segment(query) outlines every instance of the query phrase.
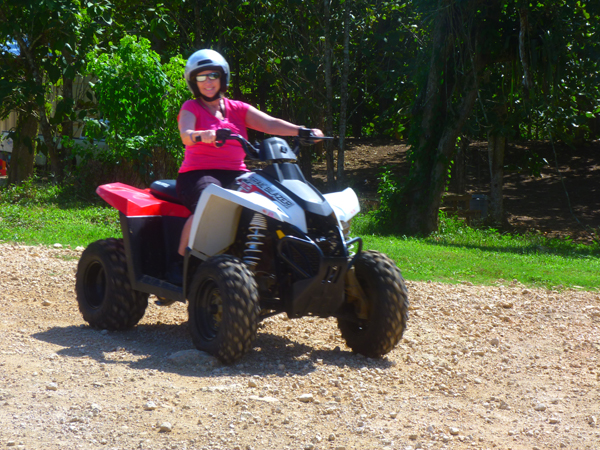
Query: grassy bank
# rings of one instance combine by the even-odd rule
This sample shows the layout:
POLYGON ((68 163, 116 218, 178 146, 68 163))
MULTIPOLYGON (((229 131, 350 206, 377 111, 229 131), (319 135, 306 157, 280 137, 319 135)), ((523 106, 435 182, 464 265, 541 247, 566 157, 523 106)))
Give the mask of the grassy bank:
MULTIPOLYGON (((456 283, 491 284, 517 282, 527 286, 551 288, 571 288, 600 291, 600 245, 586 246, 565 240, 549 239, 539 235, 511 236, 492 229, 475 229, 467 227, 461 222, 446 218, 442 220, 441 232, 426 238, 414 238, 384 235, 378 232, 368 214, 355 218, 352 233, 363 237, 365 248, 375 249, 385 253, 395 260, 407 280, 456 283)), ((85 195, 72 187, 60 187, 32 181, 18 188, 0 189, 0 242, 17 242, 32 245, 52 245, 57 243, 74 248, 87 245, 94 240, 121 235, 117 212, 105 204, 92 193, 85 195)))

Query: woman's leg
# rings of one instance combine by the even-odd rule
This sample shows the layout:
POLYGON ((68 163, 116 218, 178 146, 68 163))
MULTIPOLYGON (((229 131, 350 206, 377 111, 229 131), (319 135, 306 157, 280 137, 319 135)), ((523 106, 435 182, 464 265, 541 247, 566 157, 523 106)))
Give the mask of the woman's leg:
POLYGON ((178 196, 184 204, 192 213, 185 223, 183 228, 178 249, 178 253, 182 256, 184 256, 191 232, 191 227, 196 207, 200 196, 203 190, 210 184, 215 183, 219 183, 219 181, 210 175, 209 171, 193 171, 179 174, 177 181, 177 190, 178 196))
POLYGON ((181 256, 185 256, 185 250, 187 246, 189 239, 191 228, 192 223, 194 215, 192 213, 184 225, 181 236, 179 245, 178 252, 181 256))

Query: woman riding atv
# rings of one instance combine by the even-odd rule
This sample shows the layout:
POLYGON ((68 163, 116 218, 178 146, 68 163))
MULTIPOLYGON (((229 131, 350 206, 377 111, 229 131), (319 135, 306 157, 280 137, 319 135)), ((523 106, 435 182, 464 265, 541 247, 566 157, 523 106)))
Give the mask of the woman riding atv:
MULTIPOLYGON (((247 139, 247 128, 274 135, 287 136, 296 136, 302 127, 271 116, 244 102, 229 99, 224 95, 230 83, 231 75, 228 63, 218 52, 208 49, 202 49, 191 55, 185 67, 185 79, 194 97, 183 104, 178 117, 178 125, 182 141, 185 146, 185 155, 177 180, 177 194, 185 206, 192 212, 183 229, 178 250, 179 254, 183 256, 188 243, 194 212, 202 191, 210 184, 216 184, 222 187, 230 186, 237 177, 247 171, 244 161, 245 152, 237 141, 227 141, 222 147, 216 148, 215 143, 217 129, 228 128, 247 139)), ((311 133, 322 138, 323 134, 320 129, 313 129, 311 133)))

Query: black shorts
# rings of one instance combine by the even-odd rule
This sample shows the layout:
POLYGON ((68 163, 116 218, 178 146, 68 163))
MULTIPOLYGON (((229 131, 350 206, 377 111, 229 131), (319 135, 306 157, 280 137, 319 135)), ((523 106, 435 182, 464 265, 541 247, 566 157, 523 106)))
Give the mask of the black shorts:
POLYGON ((193 213, 194 213, 201 194, 205 188, 211 184, 215 184, 222 187, 228 188, 233 186, 235 179, 245 173, 244 171, 218 170, 198 170, 179 173, 176 184, 177 195, 184 205, 193 213))

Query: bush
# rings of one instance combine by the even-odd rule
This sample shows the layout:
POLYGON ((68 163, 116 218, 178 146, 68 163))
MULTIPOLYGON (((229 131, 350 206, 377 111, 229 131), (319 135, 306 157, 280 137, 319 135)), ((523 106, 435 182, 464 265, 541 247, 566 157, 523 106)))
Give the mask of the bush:
POLYGON ((131 172, 126 178, 137 180, 136 184, 148 184, 154 179, 174 177, 183 157, 183 149, 177 125, 177 116, 182 104, 190 95, 183 77, 185 62, 180 56, 172 58, 167 64, 162 64, 158 54, 150 49, 150 43, 147 39, 125 36, 111 52, 103 53, 98 49, 89 55, 88 72, 98 81, 92 85, 97 101, 98 113, 96 119, 87 119, 86 136, 92 141, 105 137, 106 147, 100 148, 92 144, 78 151, 78 155, 84 161, 82 174, 99 162, 103 172, 99 174, 131 172))

